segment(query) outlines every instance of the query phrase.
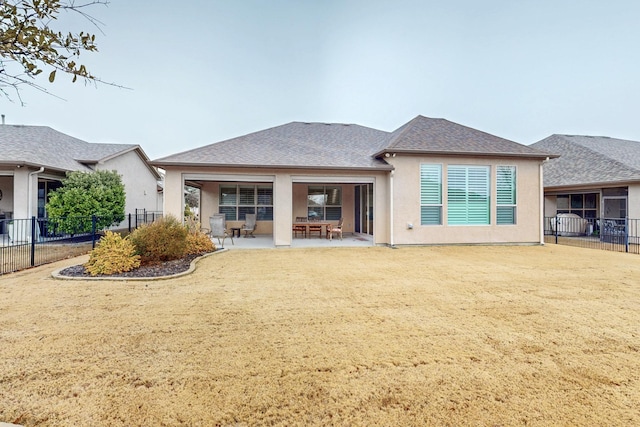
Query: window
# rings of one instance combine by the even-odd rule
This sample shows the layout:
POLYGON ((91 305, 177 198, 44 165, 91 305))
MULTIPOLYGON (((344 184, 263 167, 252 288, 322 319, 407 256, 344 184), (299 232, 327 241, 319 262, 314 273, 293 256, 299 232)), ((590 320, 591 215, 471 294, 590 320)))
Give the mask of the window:
POLYGON ((489 166, 449 166, 447 170, 447 200, 448 204, 447 209, 448 225, 488 225, 490 220, 489 207, 489 166))
POLYGON ((516 170, 515 166, 497 166, 497 178, 496 201, 497 205, 496 212, 496 222, 498 225, 511 224, 516 224, 516 170))
POLYGON ((45 211, 45 207, 48 202, 53 191, 61 187, 62 187, 62 183, 58 181, 38 180, 38 205, 37 212, 38 218, 43 218, 47 216, 45 211))
POLYGON ((557 196, 557 213, 573 213, 578 215, 583 218, 593 219, 597 217, 598 207, 598 193, 578 193, 576 194, 565 194, 557 196))
POLYGON ((243 184, 239 185, 231 184, 220 185, 219 206, 219 213, 224 213, 227 221, 244 221, 247 214, 256 214, 256 220, 270 221, 273 220, 273 188, 271 184, 261 185, 251 185, 243 184))
POLYGON ((308 211, 308 217, 311 218, 321 220, 339 220, 342 216, 342 211, 341 186, 308 186, 308 193, 307 201, 308 211))
POLYGON ((420 169, 420 209, 421 225, 442 225, 442 166, 435 164, 421 164, 420 169))

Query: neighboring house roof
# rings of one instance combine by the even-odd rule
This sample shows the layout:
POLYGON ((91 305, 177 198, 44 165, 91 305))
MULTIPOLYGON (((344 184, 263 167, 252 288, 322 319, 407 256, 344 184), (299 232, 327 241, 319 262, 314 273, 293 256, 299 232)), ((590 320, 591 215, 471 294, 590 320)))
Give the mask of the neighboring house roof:
POLYGON ((294 122, 194 149, 155 160, 150 163, 159 166, 182 166, 186 165, 252 167, 376 169, 391 169, 390 165, 381 159, 385 153, 394 152, 403 153, 508 156, 535 158, 545 158, 549 155, 535 149, 442 119, 432 119, 419 116, 392 133, 352 124, 335 124, 294 122))
POLYGON ((531 145, 535 148, 556 153, 561 156, 547 162, 544 167, 544 187, 560 187, 582 185, 601 185, 609 183, 619 183, 640 180, 640 142, 597 136, 561 135, 555 134, 531 145))
MULTIPOLYGON (((136 151, 146 163, 150 160, 139 145, 131 144, 116 144, 90 143, 70 136, 45 126, 5 125, 0 125, 0 164, 36 166, 63 172, 70 171, 91 171, 90 165, 103 162, 131 151, 136 151)), ((149 168, 155 175, 159 177, 154 168, 149 168)))
POLYGON ((427 154, 467 155, 478 156, 508 156, 542 158, 547 158, 548 154, 524 145, 443 119, 428 118, 423 116, 418 116, 392 133, 384 152, 427 154))

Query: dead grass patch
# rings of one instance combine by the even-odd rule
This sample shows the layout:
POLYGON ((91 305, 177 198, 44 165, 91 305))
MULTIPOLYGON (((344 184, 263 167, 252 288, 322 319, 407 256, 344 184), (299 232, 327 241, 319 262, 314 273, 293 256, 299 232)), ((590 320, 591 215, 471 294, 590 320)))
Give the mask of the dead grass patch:
MULTIPOLYGON (((80 243, 50 243, 52 244, 40 243, 35 245, 34 259, 36 265, 41 265, 85 254, 91 251, 92 247, 91 242, 84 242, 80 243)), ((19 271, 24 269, 31 268, 31 245, 16 245, 0 247, 0 271, 5 272, 19 271)))
POLYGON ((152 425, 430 425, 447 426, 470 425, 640 425, 640 288, 640 257, 633 255, 561 246, 519 247, 354 248, 229 251, 201 260, 193 275, 158 282, 56 281, 49 276, 52 270, 70 264, 61 262, 1 277, 0 286, 0 420, 47 426, 72 425, 111 426, 152 425))

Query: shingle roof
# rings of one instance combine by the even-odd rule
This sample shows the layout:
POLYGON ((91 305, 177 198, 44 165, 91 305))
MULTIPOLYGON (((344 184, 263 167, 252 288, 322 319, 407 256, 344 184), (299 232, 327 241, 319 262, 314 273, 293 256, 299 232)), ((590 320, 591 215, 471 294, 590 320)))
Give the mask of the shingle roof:
POLYGON ((70 136, 45 126, 4 125, 0 125, 0 163, 9 164, 27 164, 35 166, 43 166, 50 169, 65 171, 86 171, 91 170, 86 166, 132 150, 138 149, 142 155, 146 157, 138 145, 126 144, 112 144, 90 143, 70 136))
POLYGON ((388 145, 384 151, 389 152, 399 152, 439 154, 509 156, 547 158, 547 154, 533 148, 468 127, 443 119, 428 118, 423 116, 418 116, 392 133, 388 145))
POLYGON ((419 116, 392 133, 352 124, 334 124, 294 122, 154 160, 152 164, 157 166, 180 165, 204 165, 254 167, 297 167, 365 169, 377 168, 390 169, 389 165, 380 159, 385 152, 425 153, 514 156, 545 159, 548 155, 532 148, 442 119, 432 119, 419 116))
POLYGON ((557 153, 560 157, 549 161, 544 166, 544 187, 550 187, 623 182, 640 180, 640 142, 597 136, 560 135, 555 134, 531 145, 532 147, 557 153))
POLYGON ((353 124, 333 124, 293 122, 279 126, 154 160, 152 164, 159 166, 166 165, 227 165, 253 167, 305 167, 362 169, 375 168, 391 168, 386 163, 372 156, 384 146, 389 133, 353 124))

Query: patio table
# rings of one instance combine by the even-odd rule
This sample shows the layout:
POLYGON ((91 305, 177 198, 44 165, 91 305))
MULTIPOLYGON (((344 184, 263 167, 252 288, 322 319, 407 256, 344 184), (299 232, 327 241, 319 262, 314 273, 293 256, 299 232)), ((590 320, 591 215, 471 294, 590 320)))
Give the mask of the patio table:
POLYGON ((326 227, 330 225, 330 223, 328 222, 312 221, 307 221, 303 222, 294 222, 293 225, 296 226, 306 226, 306 238, 309 238, 309 227, 310 225, 317 226, 321 226, 321 230, 324 230, 325 236, 325 238, 328 238, 326 231, 326 227))

